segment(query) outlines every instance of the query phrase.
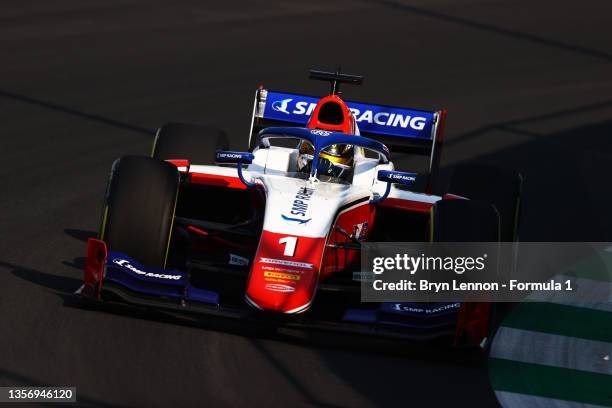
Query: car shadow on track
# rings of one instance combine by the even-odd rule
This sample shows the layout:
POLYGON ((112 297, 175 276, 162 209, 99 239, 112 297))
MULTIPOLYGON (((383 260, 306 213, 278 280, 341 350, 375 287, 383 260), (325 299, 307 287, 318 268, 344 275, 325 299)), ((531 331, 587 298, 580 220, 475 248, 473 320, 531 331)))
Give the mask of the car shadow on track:
MULTIPOLYGON (((64 233, 69 236, 81 242, 86 243, 89 238, 96 238, 98 234, 93 231, 77 229, 72 229, 68 228, 64 229, 64 233)), ((81 256, 80 257, 76 257, 71 261, 62 261, 63 265, 82 271, 85 266, 85 257, 81 256)), ((85 252, 85 249, 82 250, 85 252)))
POLYGON ((13 275, 26 281, 51 290, 59 294, 66 294, 71 293, 78 288, 81 283, 81 279, 77 278, 62 276, 43 272, 26 267, 13 264, 8 262, 0 261, 0 267, 10 269, 13 275))

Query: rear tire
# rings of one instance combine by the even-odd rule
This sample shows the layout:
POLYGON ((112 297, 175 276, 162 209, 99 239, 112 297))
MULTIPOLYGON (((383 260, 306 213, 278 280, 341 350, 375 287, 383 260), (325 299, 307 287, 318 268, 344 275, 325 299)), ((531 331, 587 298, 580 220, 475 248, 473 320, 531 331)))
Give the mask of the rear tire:
POLYGON ((504 242, 512 242, 517 240, 520 220, 522 186, 523 180, 522 175, 515 171, 505 170, 490 166, 469 164, 456 167, 447 192, 465 197, 471 200, 480 200, 489 202, 497 208, 500 216, 500 240, 504 242))
POLYGON ((124 156, 115 161, 112 168, 104 207, 100 238, 105 241, 110 250, 124 253, 134 259, 148 266, 161 268, 165 266, 171 236, 176 200, 179 184, 179 173, 174 165, 142 156, 124 156))
MULTIPOLYGON (((458 200, 442 200, 435 203, 432 208, 430 228, 432 242, 498 242, 500 238, 500 219, 499 212, 493 204, 483 201, 456 199, 458 200)), ((485 346, 479 354, 478 359, 487 354, 490 343, 498 327, 497 316, 498 318, 497 303, 484 303, 479 306, 488 308, 487 325, 481 332, 476 333, 463 330, 458 333, 457 341, 461 344, 475 347, 481 344, 483 339, 487 339, 485 346)))
POLYGON ((229 144, 227 136, 222 130, 212 127, 178 123, 168 123, 160 128, 157 133, 152 152, 152 158, 160 160, 184 159, 189 160, 190 164, 203 165, 211 165, 215 164, 215 154, 216 150, 229 150, 229 144))

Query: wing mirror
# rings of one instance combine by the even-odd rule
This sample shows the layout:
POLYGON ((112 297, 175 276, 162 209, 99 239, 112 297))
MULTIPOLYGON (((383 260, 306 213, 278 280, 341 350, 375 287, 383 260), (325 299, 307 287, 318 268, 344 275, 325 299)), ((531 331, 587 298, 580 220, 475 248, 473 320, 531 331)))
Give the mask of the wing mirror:
POLYGON ((215 161, 218 163, 230 163, 237 164, 237 168, 238 176, 242 183, 249 188, 255 186, 254 180, 248 181, 244 178, 242 166, 244 164, 250 164, 254 159, 254 155, 249 152, 228 151, 216 150, 215 161))
POLYGON ((388 196, 390 192, 392 184, 399 184, 409 186, 413 185, 416 181, 417 173, 385 170, 379 170, 377 174, 377 179, 380 181, 386 182, 387 184, 386 190, 382 196, 375 197, 372 201, 374 203, 378 203, 384 201, 388 196))

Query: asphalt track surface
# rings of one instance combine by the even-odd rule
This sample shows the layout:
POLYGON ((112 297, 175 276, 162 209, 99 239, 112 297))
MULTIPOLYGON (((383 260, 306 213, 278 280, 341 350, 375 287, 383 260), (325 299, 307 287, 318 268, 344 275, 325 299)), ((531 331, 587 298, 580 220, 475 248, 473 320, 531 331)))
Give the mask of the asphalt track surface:
POLYGON ((611 194, 612 152, 612 5, 608 0, 561 1, 551 0, 310 1, 306 2, 256 1, 190 2, 78 0, 46 2, 4 0, 0 6, 0 335, 0 385, 76 385, 80 404, 91 406, 316 406, 339 407, 384 406, 497 406, 485 365, 467 363, 448 352, 406 344, 400 346, 352 345, 352 338, 330 342, 292 341, 232 330, 194 327, 142 316, 105 313, 74 308, 69 296, 79 285, 86 238, 95 234, 103 192, 112 160, 121 155, 148 153, 155 129, 169 120, 220 125, 230 132, 234 149, 246 147, 253 91, 261 83, 272 89, 318 94, 327 91, 325 85, 306 80, 308 67, 335 68, 367 76, 364 87, 345 90, 348 98, 378 103, 449 109, 447 140, 442 162, 444 177, 456 162, 476 161, 521 169, 526 177, 522 241, 612 240, 611 194))

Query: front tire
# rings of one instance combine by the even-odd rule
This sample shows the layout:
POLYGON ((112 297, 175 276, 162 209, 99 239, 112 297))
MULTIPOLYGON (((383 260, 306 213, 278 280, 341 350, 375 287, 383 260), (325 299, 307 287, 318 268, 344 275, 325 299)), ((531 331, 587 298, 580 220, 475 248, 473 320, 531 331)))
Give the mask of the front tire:
POLYGON ((170 242, 179 182, 179 173, 175 166, 165 162, 142 156, 124 156, 114 162, 112 169, 103 211, 103 220, 100 232, 100 238, 105 241, 110 250, 124 253, 134 259, 148 266, 161 268, 165 267, 170 242))

